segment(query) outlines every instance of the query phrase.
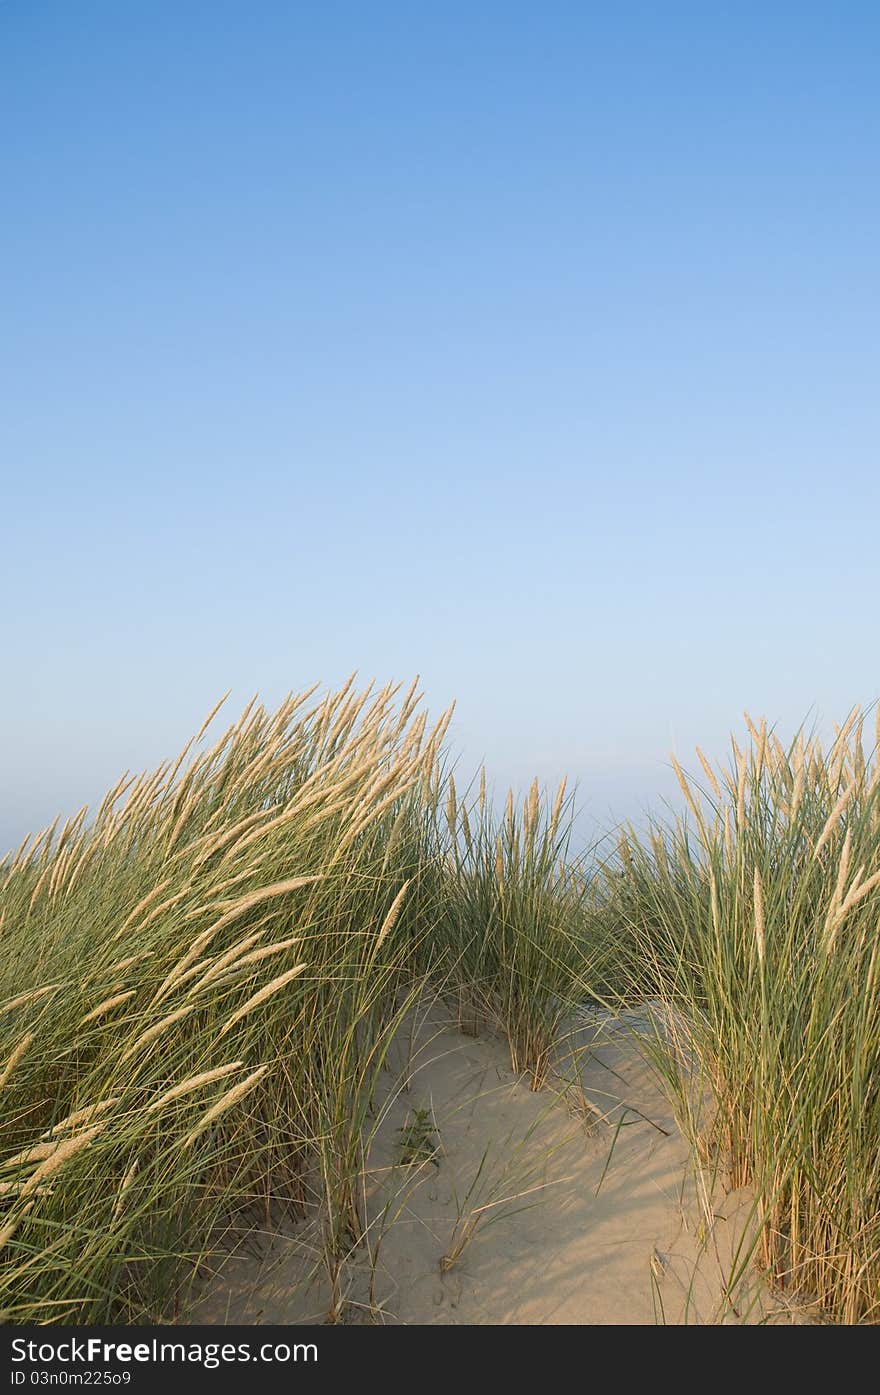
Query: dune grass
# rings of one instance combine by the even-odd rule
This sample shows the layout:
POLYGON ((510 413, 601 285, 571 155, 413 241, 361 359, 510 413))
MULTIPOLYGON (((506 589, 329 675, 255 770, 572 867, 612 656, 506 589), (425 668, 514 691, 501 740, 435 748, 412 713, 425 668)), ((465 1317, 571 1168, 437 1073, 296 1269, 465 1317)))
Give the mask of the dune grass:
POLYGON ((757 1258, 777 1285, 817 1298, 832 1321, 876 1321, 880 1315, 880 776, 876 759, 865 760, 861 720, 853 715, 827 754, 801 734, 787 750, 762 723, 725 773, 703 764, 700 781, 681 775, 688 816, 622 837, 617 855, 601 864, 572 853, 572 803, 562 787, 552 799, 537 788, 497 811, 483 775, 459 796, 443 745, 449 713, 430 730, 414 689, 356 692, 351 681, 336 694, 292 696, 272 715, 254 703, 215 741, 203 729, 178 758, 149 775, 121 780, 90 819, 86 811, 30 840, 0 867, 0 1310, 6 1322, 162 1322, 180 1317, 213 1256, 255 1224, 306 1216, 320 1237, 334 1321, 345 1316, 346 1267, 365 1239, 362 1186, 383 1071, 424 987, 453 1001, 465 1031, 497 1031, 507 1039, 513 1070, 542 1087, 571 1013, 590 995, 653 1004, 653 1053, 700 1153, 758 1196, 757 1258))
POLYGON ((880 1319, 880 820, 880 764, 865 759, 862 718, 853 713, 826 754, 802 732, 786 749, 766 726, 750 723, 750 742, 743 751, 734 743, 730 770, 716 772, 703 759, 699 781, 678 771, 689 813, 643 837, 624 836, 608 886, 606 914, 616 919, 622 957, 628 966, 632 994, 657 1001, 655 1054, 680 1102, 684 1124, 706 1157, 723 1166, 731 1185, 754 1188, 760 1221, 756 1256, 772 1280, 792 1295, 818 1300, 831 1320, 847 1323, 880 1319))
POLYGON ((564 1022, 591 991, 600 974, 602 937, 591 913, 594 882, 571 852, 573 806, 562 782, 549 809, 535 781, 520 808, 509 790, 503 814, 497 816, 481 770, 477 795, 458 799, 453 777, 449 777, 439 837, 443 869, 443 936, 450 959, 450 982, 455 983, 460 1024, 475 1033, 488 1023, 507 1037, 513 1072, 527 1074, 535 1091, 545 1084, 564 1022))
POLYGON ((414 696, 354 694, 349 687, 325 699, 291 698, 271 717, 254 705, 209 749, 115 788, 87 827, 83 816, 30 842, 3 870, 0 886, 0 1075, 3 1093, 0 1155, 0 1310, 11 1321, 150 1321, 178 1313, 186 1279, 234 1219, 283 1205, 323 1208, 328 1255, 335 1256, 359 1226, 357 1193, 363 1120, 388 1041, 417 979, 412 924, 431 924, 418 875, 424 859, 422 791, 434 768, 446 718, 428 734, 424 717, 414 717, 414 696))

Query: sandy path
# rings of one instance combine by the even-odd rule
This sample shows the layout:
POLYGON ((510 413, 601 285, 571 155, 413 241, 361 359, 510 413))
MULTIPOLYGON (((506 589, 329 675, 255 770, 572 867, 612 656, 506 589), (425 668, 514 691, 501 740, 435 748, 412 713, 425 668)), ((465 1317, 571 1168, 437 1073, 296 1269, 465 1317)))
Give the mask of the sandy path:
MULTIPOLYGON (((503 1042, 464 1036, 436 1006, 418 1029, 409 1089, 391 1089, 370 1155, 367 1191, 368 1238, 347 1266, 345 1321, 376 1320, 389 1323, 572 1324, 719 1322, 792 1321, 791 1316, 769 1297, 752 1270, 725 1295, 736 1246, 750 1216, 749 1199, 741 1195, 701 1202, 688 1151, 663 1094, 629 1038, 603 1027, 580 1028, 551 1088, 536 1094, 512 1074, 503 1042), (401 1166, 401 1131, 419 1109, 435 1128, 425 1145, 437 1144, 436 1160, 401 1166), (480 1222, 446 1273, 441 1263, 477 1215, 480 1222), (564 1077, 578 1087, 564 1091, 564 1077), (590 1116, 598 1108, 607 1122, 590 1116)), ((317 1270, 315 1238, 307 1222, 285 1232, 250 1236, 247 1251, 231 1255, 202 1294, 191 1319, 199 1322, 294 1323, 324 1320, 330 1303, 326 1277, 317 1270)))

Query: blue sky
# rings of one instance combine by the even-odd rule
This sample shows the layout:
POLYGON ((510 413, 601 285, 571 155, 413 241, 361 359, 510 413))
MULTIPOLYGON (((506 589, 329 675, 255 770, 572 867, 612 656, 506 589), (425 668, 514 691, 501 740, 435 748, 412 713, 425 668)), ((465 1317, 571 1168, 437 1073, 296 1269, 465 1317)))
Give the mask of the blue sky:
POLYGON ((0 2, 3 219, 0 223, 3 680, 0 690, 0 845, 101 793, 123 768, 141 769, 177 749, 225 688, 238 706, 256 689, 271 701, 316 679, 421 677, 432 710, 459 699, 453 737, 464 770, 485 757, 498 782, 576 777, 588 815, 608 823, 672 793, 667 752, 721 751, 744 706, 790 730, 810 712, 827 721, 879 696, 878 621, 880 206, 880 11, 874 4, 524 4, 38 3, 0 2))

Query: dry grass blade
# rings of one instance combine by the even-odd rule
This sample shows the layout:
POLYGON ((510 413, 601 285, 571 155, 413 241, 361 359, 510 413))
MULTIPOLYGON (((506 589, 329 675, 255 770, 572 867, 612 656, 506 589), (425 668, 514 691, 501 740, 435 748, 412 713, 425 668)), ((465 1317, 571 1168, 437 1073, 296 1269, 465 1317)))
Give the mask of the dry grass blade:
POLYGON ((181 1148, 188 1149, 201 1136, 222 1116, 238 1103, 265 1077, 270 1067, 264 1064, 253 1072, 244 1080, 224 1094, 202 1117, 181 1143, 181 1148))
POLYGON ((259 1006, 279 992, 301 974, 308 965, 300 963, 278 976, 255 993, 233 1013, 224 1025, 218 1035, 221 1039, 237 1023, 259 1006))

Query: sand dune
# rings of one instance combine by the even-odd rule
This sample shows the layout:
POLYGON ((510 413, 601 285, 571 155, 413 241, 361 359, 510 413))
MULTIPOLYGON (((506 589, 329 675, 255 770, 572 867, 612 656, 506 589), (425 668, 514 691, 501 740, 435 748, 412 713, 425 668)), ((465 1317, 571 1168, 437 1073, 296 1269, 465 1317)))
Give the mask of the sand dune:
MULTIPOLYGON (((787 1322, 804 1320, 768 1291, 752 1265, 727 1288, 753 1208, 748 1194, 725 1195, 698 1172, 666 1098, 630 1035, 598 1022, 573 1030, 549 1089, 536 1094, 512 1074, 503 1042, 463 1035, 441 1007, 434 1005, 418 1024, 408 1088, 395 1084, 377 1112, 382 1117, 369 1155, 365 1205, 370 1222, 367 1240, 345 1265, 342 1320, 416 1324, 607 1324, 787 1322), (424 1161, 401 1162, 415 1141, 424 1161)), ((294 1323, 324 1321, 332 1302, 326 1273, 316 1272, 314 1235, 306 1223, 252 1233, 206 1285, 191 1316, 199 1322, 294 1323)))

